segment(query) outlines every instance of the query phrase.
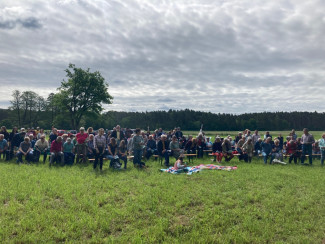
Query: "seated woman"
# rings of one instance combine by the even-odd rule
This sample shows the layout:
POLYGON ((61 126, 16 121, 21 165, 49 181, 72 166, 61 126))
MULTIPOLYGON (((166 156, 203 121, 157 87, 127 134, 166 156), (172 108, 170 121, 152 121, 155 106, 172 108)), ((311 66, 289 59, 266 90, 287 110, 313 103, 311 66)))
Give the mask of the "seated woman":
POLYGON ((196 142, 197 140, 197 156, 198 158, 202 158, 203 156, 203 150, 205 150, 205 145, 206 147, 204 136, 203 138, 203 134, 200 133, 198 136, 196 142))
POLYGON ((121 165, 118 158, 117 153, 118 155, 118 146, 114 137, 113 136, 110 140, 110 143, 108 145, 108 153, 107 158, 111 160, 110 163, 110 167, 117 168, 119 168, 121 165), (119 167, 116 166, 120 165, 119 166, 119 167))
POLYGON ((238 157, 240 161, 244 159, 243 151, 242 146, 244 145, 245 141, 245 137, 243 136, 237 143, 236 150, 240 155, 238 157))
POLYGON ((178 171, 187 171, 185 170, 187 165, 186 164, 183 160, 184 160, 184 155, 180 155, 174 165, 174 169, 178 171))
POLYGON ((226 162, 230 161, 234 156, 233 155, 230 141, 226 137, 226 140, 225 138, 222 144, 222 150, 223 158, 224 156, 226 162))
POLYGON ((272 147, 271 158, 271 162, 269 163, 272 163, 274 159, 280 160, 281 161, 283 160, 282 147, 280 145, 280 141, 277 139, 274 140, 274 145, 272 147))
POLYGON ((87 157, 92 159, 93 158, 94 158, 96 154, 96 150, 94 144, 94 136, 93 134, 89 134, 89 139, 87 143, 87 157))
POLYGON ((120 159, 124 162, 124 169, 127 169, 127 148, 125 142, 125 140, 121 140, 118 148, 118 155, 120 159))
MULTIPOLYGON (((261 144, 263 160, 264 160, 264 164, 267 164, 267 160, 269 155, 271 154, 272 150, 272 146, 271 142, 272 138, 271 137, 267 137, 261 144)), ((272 160, 271 161, 272 163, 272 160)))
POLYGON ((176 136, 174 136, 176 135, 172 136, 172 140, 169 145, 169 149, 171 150, 171 155, 175 157, 177 160, 182 152, 180 148, 179 143, 176 136))
POLYGON ((184 148, 186 149, 184 150, 188 153, 186 154, 190 154, 191 146, 192 148, 193 139, 192 135, 189 135, 189 136, 184 148))
POLYGON ((74 162, 75 157, 74 150, 74 146, 71 140, 71 138, 67 138, 66 142, 64 142, 63 147, 64 159, 64 163, 70 165, 72 165, 74 162))
POLYGON ((320 157, 321 151, 320 153, 319 143, 320 142, 316 141, 315 142, 312 146, 312 150, 313 158, 315 158, 319 159, 320 157))
POLYGON ((210 141, 211 137, 206 137, 206 150, 212 150, 212 146, 214 144, 210 141))
POLYGON ((219 164, 222 160, 223 155, 222 152, 222 144, 221 139, 218 135, 215 139, 215 141, 212 146, 212 153, 214 156, 214 160, 213 160, 215 163, 216 159, 219 164))
POLYGON ((244 155, 243 153, 244 158, 243 156, 245 162, 249 162, 250 163, 252 159, 253 155, 254 148, 253 144, 252 140, 253 141, 251 137, 249 137, 247 141, 246 141, 242 147, 242 148, 244 155))
POLYGON ((291 139, 286 145, 286 153, 289 157, 289 163, 291 163, 293 159, 294 161, 294 163, 297 164, 297 157, 298 159, 297 152, 297 146, 296 141, 295 141, 291 139))

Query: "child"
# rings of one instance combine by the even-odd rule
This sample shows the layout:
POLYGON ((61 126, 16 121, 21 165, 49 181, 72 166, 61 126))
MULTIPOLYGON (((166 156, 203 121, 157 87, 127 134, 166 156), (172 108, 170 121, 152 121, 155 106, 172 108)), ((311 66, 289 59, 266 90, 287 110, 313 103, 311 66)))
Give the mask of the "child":
POLYGON ((175 162, 174 167, 175 170, 183 171, 187 171, 185 170, 186 166, 186 163, 182 160, 184 159, 184 155, 181 155, 177 158, 179 159, 175 162))

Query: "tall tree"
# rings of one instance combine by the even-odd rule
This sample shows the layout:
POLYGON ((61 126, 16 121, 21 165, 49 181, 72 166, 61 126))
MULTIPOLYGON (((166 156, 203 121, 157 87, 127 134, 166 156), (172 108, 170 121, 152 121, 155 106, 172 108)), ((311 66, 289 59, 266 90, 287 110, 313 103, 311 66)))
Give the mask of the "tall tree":
POLYGON ((108 92, 108 85, 105 80, 102 76, 99 71, 91 72, 90 73, 90 69, 85 70, 78 68, 73 64, 69 64, 69 68, 65 70, 68 81, 62 80, 61 85, 59 89, 58 87, 59 93, 55 94, 54 98, 57 105, 63 110, 67 111, 70 118, 71 128, 78 129, 81 119, 89 112, 99 114, 103 109, 101 104, 110 104, 113 98, 108 92))
POLYGON ((18 120, 18 124, 20 128, 21 126, 21 116, 20 112, 22 104, 21 93, 19 90, 14 90, 12 94, 13 100, 12 100, 9 102, 13 105, 9 108, 17 111, 18 120))
POLYGON ((22 104, 23 102, 24 114, 23 116, 24 124, 28 124, 29 127, 32 127, 32 114, 37 108, 37 101, 38 95, 33 91, 24 91, 21 96, 22 104))

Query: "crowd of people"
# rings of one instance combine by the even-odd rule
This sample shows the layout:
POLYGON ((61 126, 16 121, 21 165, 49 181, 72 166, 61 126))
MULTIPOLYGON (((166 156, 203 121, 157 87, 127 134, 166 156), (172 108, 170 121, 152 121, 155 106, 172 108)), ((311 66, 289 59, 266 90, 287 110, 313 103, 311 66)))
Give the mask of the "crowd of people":
POLYGON ((138 128, 134 130, 127 128, 122 129, 118 124, 113 130, 105 130, 101 128, 95 132, 91 126, 86 130, 82 126, 77 134, 65 134, 59 135, 57 128, 53 128, 48 136, 43 129, 23 129, 18 130, 15 126, 9 134, 5 126, 1 126, 0 137, 0 159, 10 160, 16 156, 18 163, 29 163, 37 162, 41 159, 45 163, 49 155, 50 166, 55 163, 70 165, 88 160, 93 162, 93 167, 102 170, 104 158, 110 160, 110 167, 121 168, 123 163, 126 170, 128 159, 133 158, 134 167, 146 167, 144 157, 147 161, 151 157, 163 159, 166 166, 170 166, 170 157, 175 158, 174 167, 179 168, 184 167, 183 159, 187 155, 195 155, 201 159, 206 152, 213 156, 212 160, 219 163, 224 159, 227 163, 235 156, 246 162, 250 162, 254 156, 262 156, 265 164, 279 161, 283 161, 285 157, 291 162, 304 164, 305 156, 309 156, 309 164, 312 164, 313 157, 321 157, 321 165, 324 165, 325 153, 325 133, 318 142, 310 133, 307 128, 304 129, 302 137, 298 137, 293 129, 285 139, 281 134, 273 138, 269 131, 260 136, 257 130, 253 133, 247 129, 233 138, 229 136, 223 137, 216 135, 213 142, 201 129, 197 136, 190 135, 186 137, 179 127, 165 133, 160 127, 153 132, 147 131, 142 131, 138 128))

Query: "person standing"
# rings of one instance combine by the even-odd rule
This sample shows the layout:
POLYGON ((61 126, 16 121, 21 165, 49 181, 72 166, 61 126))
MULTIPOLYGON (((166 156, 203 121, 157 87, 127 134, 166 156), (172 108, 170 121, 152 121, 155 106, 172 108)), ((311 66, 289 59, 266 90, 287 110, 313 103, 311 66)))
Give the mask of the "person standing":
POLYGON ((102 128, 101 127, 98 131, 98 136, 97 134, 94 138, 94 146, 96 154, 95 155, 95 159, 94 163, 93 168, 96 169, 98 162, 99 159, 100 166, 100 170, 102 170, 103 164, 103 158, 107 144, 106 143, 107 141, 105 136, 104 135, 104 129, 102 128))
POLYGON ((142 166, 144 166, 142 162, 141 163, 143 149, 144 145, 144 141, 143 138, 140 134, 141 131, 138 127, 135 131, 136 135, 132 137, 134 138, 132 140, 133 149, 133 153, 134 157, 133 160, 134 166, 144 167, 142 166))
POLYGON ((309 131, 306 127, 305 129, 304 127, 303 132, 304 133, 301 138, 302 148, 301 162, 302 166, 304 164, 305 156, 308 155, 309 155, 309 164, 312 165, 312 144, 316 142, 315 141, 314 138, 312 134, 309 134, 309 131))

